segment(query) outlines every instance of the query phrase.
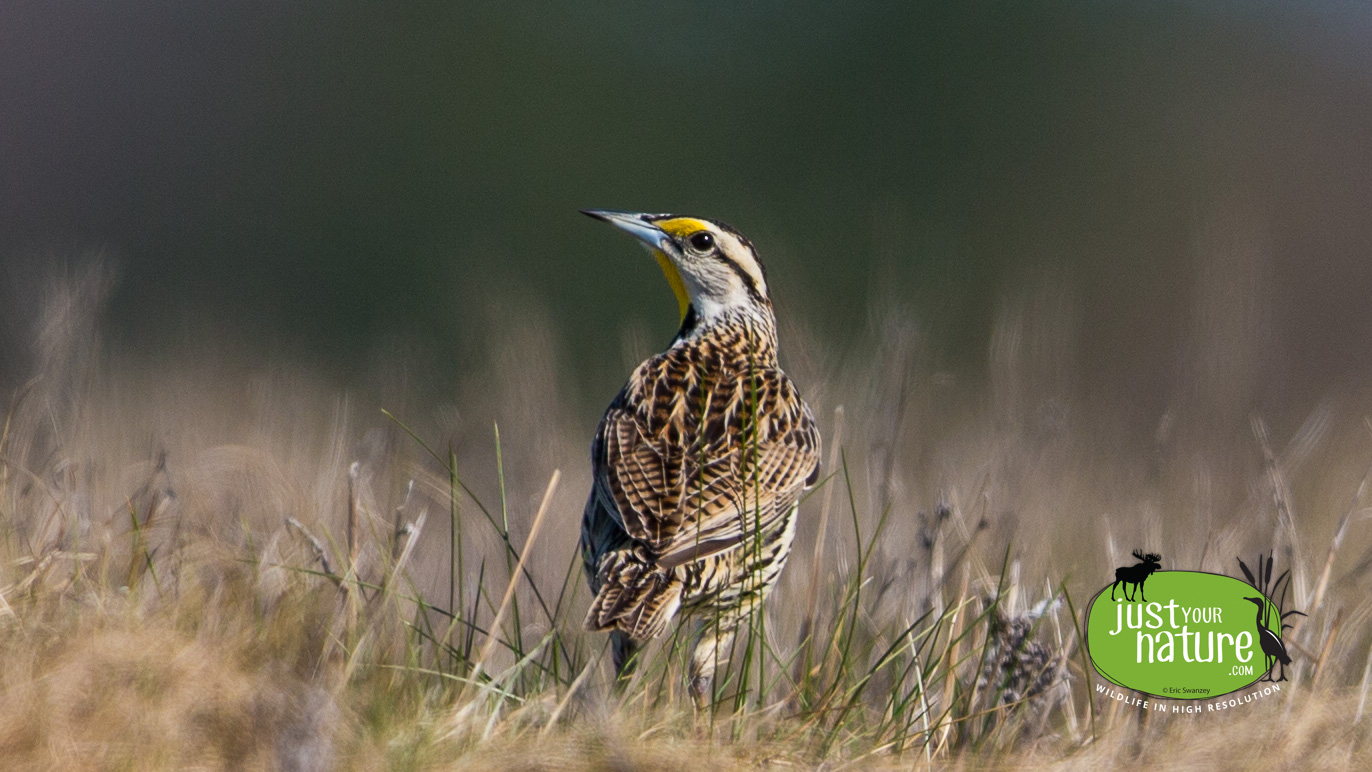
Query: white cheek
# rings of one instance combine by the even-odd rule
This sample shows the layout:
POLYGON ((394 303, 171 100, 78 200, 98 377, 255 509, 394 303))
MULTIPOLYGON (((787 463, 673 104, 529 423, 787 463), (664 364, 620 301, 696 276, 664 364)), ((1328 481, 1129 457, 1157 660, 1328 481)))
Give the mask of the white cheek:
POLYGON ((699 292, 693 293, 693 302, 696 306, 698 314, 704 319, 708 320, 721 315, 730 310, 748 306, 750 301, 747 291, 735 282, 725 282, 703 289, 699 292))
POLYGON ((706 297, 702 297, 693 301, 699 316, 703 321, 709 321, 720 316, 727 307, 713 299, 706 297))

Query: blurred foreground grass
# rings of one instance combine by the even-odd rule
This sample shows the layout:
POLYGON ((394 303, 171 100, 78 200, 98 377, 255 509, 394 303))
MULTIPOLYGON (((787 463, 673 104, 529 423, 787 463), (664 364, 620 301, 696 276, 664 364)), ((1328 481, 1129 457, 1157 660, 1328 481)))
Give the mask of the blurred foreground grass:
MULTIPOLYGON (((557 396, 557 373, 530 363, 555 357, 496 357, 466 386, 461 409, 403 404, 386 418, 297 372, 225 373, 213 363, 114 361, 95 333, 103 280, 94 272, 53 288, 40 324, 34 377, 10 399, 0 440, 0 755, 6 769, 653 769, 786 767, 1368 767, 1369 567, 1365 485, 1372 444, 1356 394, 1271 422, 1290 437, 1279 443, 1264 417, 1214 410, 1204 399, 1176 401, 1145 444, 1131 443, 1119 407, 1082 404, 1063 383, 1071 345, 1052 322, 1053 302, 1012 304, 997 326, 986 387, 962 385, 922 360, 916 326, 895 314, 873 324, 867 346, 842 354, 789 329, 790 367, 824 418, 827 481, 804 502, 796 552, 773 598, 738 643, 712 712, 695 714, 680 689, 687 631, 658 643, 624 695, 611 692, 604 638, 580 630, 588 598, 575 554, 589 430, 557 396), (1073 619, 1136 546, 1162 551, 1166 567, 1234 573, 1236 556, 1274 549, 1308 618, 1288 635, 1296 661, 1280 695, 1219 716, 1141 715, 1094 694, 1073 619)), ((503 330, 492 351, 538 352, 552 344, 536 322, 503 330)))

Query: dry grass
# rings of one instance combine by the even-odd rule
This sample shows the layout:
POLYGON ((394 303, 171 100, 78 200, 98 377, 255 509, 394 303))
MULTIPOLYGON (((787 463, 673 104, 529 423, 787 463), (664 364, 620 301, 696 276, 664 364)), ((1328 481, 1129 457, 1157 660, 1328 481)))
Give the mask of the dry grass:
MULTIPOLYGON (((864 345, 833 351, 796 328, 784 330, 792 369, 832 440, 827 483, 804 503, 798 549, 766 612, 740 641, 713 714, 693 715, 680 691, 683 639, 662 641, 624 696, 611 693, 603 639, 579 631, 588 598, 573 555, 586 476, 584 443, 592 420, 561 399, 557 368, 534 369, 507 355, 516 348, 556 358, 556 339, 535 319, 503 329, 489 366, 460 389, 459 409, 411 404, 383 384, 380 397, 350 398, 303 373, 236 368, 203 361, 112 358, 93 321, 109 277, 95 270, 52 285, 40 324, 32 379, 10 401, 0 439, 0 753, 8 769, 669 769, 785 767, 1132 768, 1368 767, 1369 568, 1365 483, 1372 443, 1358 395, 1336 396, 1301 416, 1215 410, 1204 389, 1181 394, 1141 435, 1127 406, 1094 404, 1077 393, 1069 310, 1049 284, 1007 301, 992 341, 987 385, 965 384, 931 367, 916 324, 898 314, 872 324, 864 345), (1136 715, 1091 694, 1072 619, 1133 547, 1162 551, 1166 566, 1234 572, 1234 557, 1274 548, 1308 617, 1289 635, 1297 659, 1281 695, 1223 716, 1136 715)), ((1233 394, 1236 376, 1205 354, 1203 335, 1194 354, 1218 393, 1233 394)))

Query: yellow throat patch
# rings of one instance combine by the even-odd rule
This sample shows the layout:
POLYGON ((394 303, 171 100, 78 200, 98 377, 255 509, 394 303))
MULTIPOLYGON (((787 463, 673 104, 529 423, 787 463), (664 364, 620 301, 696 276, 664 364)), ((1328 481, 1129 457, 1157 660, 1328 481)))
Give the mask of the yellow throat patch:
POLYGON ((684 320, 690 303, 690 299, 685 287, 681 274, 667 255, 658 249, 650 249, 662 270, 678 302, 681 320, 684 320))
MULTIPOLYGON (((678 301, 681 318, 683 321, 690 304, 690 299, 679 271, 667 256, 659 250, 653 249, 653 253, 664 273, 678 301)), ((695 232, 708 229, 707 223, 687 216, 653 222, 655 226, 676 239, 681 239, 695 232)))

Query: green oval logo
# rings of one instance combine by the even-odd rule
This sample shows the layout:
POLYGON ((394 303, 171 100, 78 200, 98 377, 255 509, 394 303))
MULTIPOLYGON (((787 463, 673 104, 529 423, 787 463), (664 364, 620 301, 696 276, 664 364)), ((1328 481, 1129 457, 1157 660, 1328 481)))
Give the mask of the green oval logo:
POLYGON ((1263 651, 1263 628, 1280 637, 1281 613, 1257 589, 1238 579, 1222 575, 1187 571, 1152 570, 1143 577, 1147 580, 1131 589, 1129 575, 1094 596, 1086 613, 1086 637, 1089 656, 1099 674, 1114 684, 1153 696, 1174 699, 1206 699, 1242 689, 1266 675, 1274 660, 1263 651))

